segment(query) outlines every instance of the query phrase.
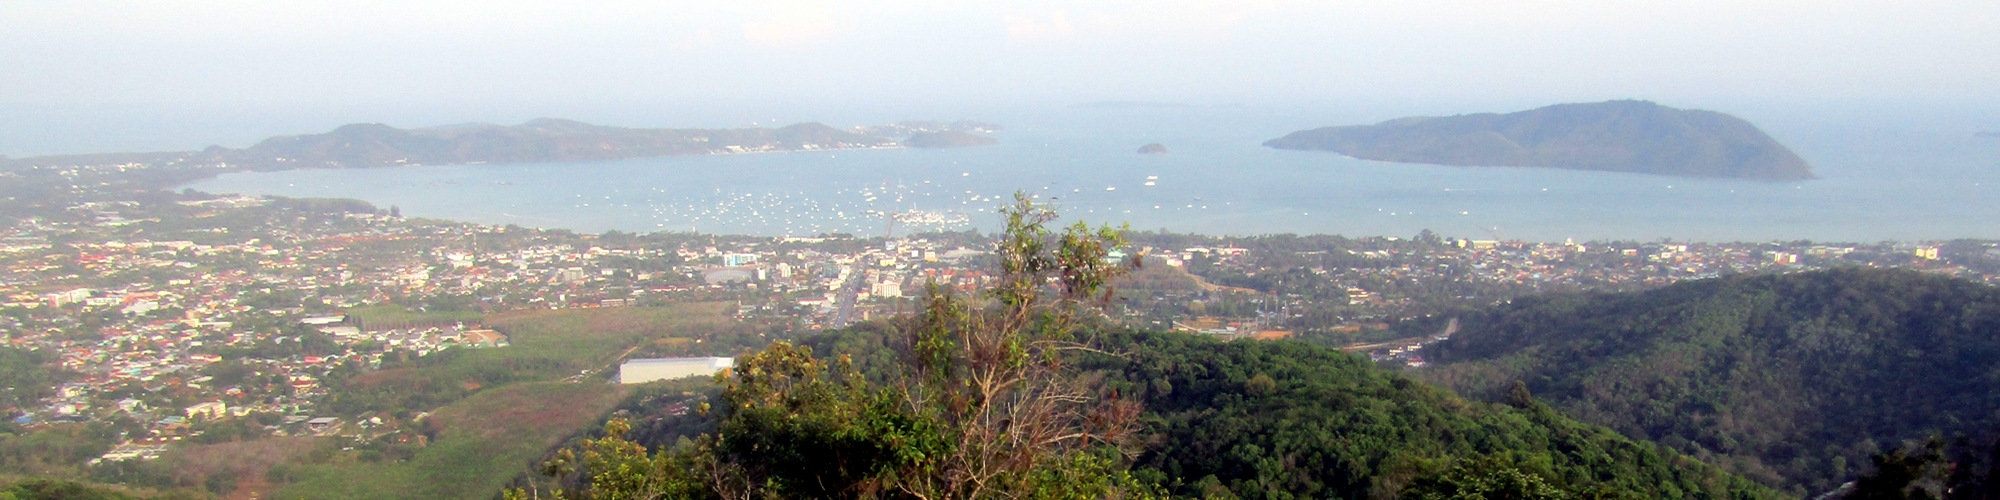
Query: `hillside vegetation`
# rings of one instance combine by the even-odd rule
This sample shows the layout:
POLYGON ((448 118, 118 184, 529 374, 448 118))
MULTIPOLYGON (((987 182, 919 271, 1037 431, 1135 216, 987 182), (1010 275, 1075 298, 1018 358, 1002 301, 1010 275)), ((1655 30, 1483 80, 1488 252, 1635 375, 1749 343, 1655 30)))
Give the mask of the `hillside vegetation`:
POLYGON ((36 350, 25 350, 0 345, 0 417, 11 419, 19 413, 20 408, 34 404, 38 400, 53 394, 56 386, 64 378, 53 362, 57 359, 52 353, 36 350))
POLYGON ((1935 433, 1947 436, 1970 434, 1994 424, 2000 400, 2000 288, 1912 271, 1856 268, 1782 275, 1736 276, 1686 283, 1641 293, 1537 296, 1461 317, 1461 332, 1426 352, 1437 365, 1418 372, 1422 378, 1473 397, 1499 401, 1513 382, 1522 381, 1539 399, 1580 420, 1610 427, 1632 437, 1653 440, 1795 493, 1825 492, 1854 477, 1874 454, 1935 433))
POLYGON ((1433 492, 1494 461, 1544 480, 1553 488, 1580 496, 1643 498, 1775 498, 1774 493, 1700 462, 1629 440, 1603 428, 1577 423, 1528 398, 1506 405, 1473 403, 1375 367, 1365 359, 1328 348, 1295 342, 1220 342, 1188 334, 1142 333, 1113 340, 1133 354, 1122 358, 1104 357, 1090 364, 1143 398, 1149 446, 1134 465, 1138 476, 1173 485, 1177 494, 1204 495, 1225 489, 1242 498, 1380 498, 1399 493, 1407 497, 1433 492))
MULTIPOLYGON (((1576 422, 1528 396, 1510 405, 1469 401, 1375 366, 1365 358, 1302 342, 1221 342, 1191 334, 1136 332, 1103 336, 1101 348, 1118 356, 1089 356, 1082 365, 1087 377, 1102 378, 1125 397, 1140 400, 1143 446, 1132 465, 1134 477, 1163 486, 1172 496, 1259 499, 1320 498, 1458 498, 1440 493, 1463 492, 1480 479, 1518 472, 1558 493, 1536 498, 1782 498, 1786 495, 1671 450, 1626 438, 1607 428, 1576 422)), ((845 356, 865 368, 894 364, 897 345, 894 334, 865 327, 806 340, 823 359, 845 356)))
POLYGON ((128 500, 140 498, 184 498, 179 496, 165 495, 157 495, 150 492, 132 490, 118 486, 86 483, 47 478, 16 478, 0 472, 0 500, 128 500))

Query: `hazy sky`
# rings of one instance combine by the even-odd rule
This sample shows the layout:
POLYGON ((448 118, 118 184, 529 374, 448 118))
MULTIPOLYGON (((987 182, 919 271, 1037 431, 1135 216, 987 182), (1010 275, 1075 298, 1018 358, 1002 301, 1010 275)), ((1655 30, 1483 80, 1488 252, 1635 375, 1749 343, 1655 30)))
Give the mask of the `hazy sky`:
MULTIPOLYGON (((444 122, 586 115, 627 106, 692 110, 688 122, 633 125, 714 125, 706 121, 738 119, 728 109, 961 107, 1112 100, 1271 104, 1338 101, 1445 101, 1560 102, 1635 97, 1669 101, 1750 98, 1989 100, 2000 94, 2000 1, 1725 1, 1703 2, 1512 1, 1114 2, 597 2, 7 1, 0 2, 0 112, 81 130, 99 116, 165 123, 211 123, 228 116, 290 124, 258 113, 281 109, 327 121, 444 122)), ((65 148, 17 123, 0 127, 0 154, 46 153, 65 148)))

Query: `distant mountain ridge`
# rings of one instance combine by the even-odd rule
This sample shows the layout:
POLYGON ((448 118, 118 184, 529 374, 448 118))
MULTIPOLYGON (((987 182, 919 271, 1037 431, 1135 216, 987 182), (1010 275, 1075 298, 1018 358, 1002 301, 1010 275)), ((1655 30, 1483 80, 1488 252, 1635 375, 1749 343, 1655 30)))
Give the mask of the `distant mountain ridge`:
POLYGON ((1671 108, 1646 101, 1626 100, 1581 104, 1562 104, 1507 114, 1486 113, 1443 117, 1406 117, 1373 125, 1328 127, 1296 132, 1263 143, 1277 149, 1332 151, 1360 159, 1459 166, 1536 167, 1698 177, 1792 180, 1815 178, 1807 162, 1747 121, 1720 112, 1671 108))
MULTIPOLYGON (((215 146, 197 152, 119 153, 0 159, 11 165, 74 165, 128 162, 155 164, 222 164, 255 170, 282 170, 298 168, 356 168, 410 165, 616 160, 645 157, 812 150, 890 148, 905 146, 911 136, 933 133, 966 134, 960 130, 992 132, 1000 125, 966 120, 953 123, 907 122, 886 126, 837 129, 814 121, 775 128, 693 129, 611 127, 543 117, 517 125, 463 124, 403 130, 379 123, 348 124, 325 133, 271 137, 242 150, 215 146)), ((986 136, 973 136, 990 143, 997 142, 986 136)))

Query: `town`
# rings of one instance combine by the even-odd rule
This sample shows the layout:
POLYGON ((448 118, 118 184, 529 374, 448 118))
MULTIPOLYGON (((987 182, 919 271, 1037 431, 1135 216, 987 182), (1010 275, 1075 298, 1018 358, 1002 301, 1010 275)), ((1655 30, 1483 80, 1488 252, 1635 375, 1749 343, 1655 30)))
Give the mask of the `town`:
MULTIPOLYGON (((51 215, 20 217, 0 237, 0 328, 7 348, 53 367, 48 391, 21 384, 0 400, 11 424, 28 433, 91 427, 88 467, 158 457, 177 443, 262 436, 344 436, 359 444, 385 439, 404 440, 433 408, 419 403, 356 403, 356 381, 386 367, 419 365, 455 351, 514 349, 510 327, 484 321, 507 312, 662 308, 682 304, 715 304, 741 332, 736 340, 695 331, 688 342, 621 345, 627 358, 642 354, 731 356, 766 341, 875 321, 915 309, 914 300, 933 289, 972 293, 989 281, 990 237, 971 230, 887 236, 754 237, 684 233, 598 234, 410 218, 356 201, 225 196, 189 191, 161 200, 78 203, 51 215)), ((1134 231, 1111 257, 1138 267, 1120 281, 1107 324, 1131 328, 1184 330, 1229 339, 1294 339, 1349 348, 1389 364, 1422 365, 1422 345, 1449 337, 1456 324, 1450 312, 1537 293, 1637 290, 1734 273, 1777 273, 1841 266, 1905 267, 1993 283, 2000 274, 2000 247, 1981 241, 1845 244, 1824 243, 1540 242, 1442 237, 1210 236, 1134 231)), ((605 374, 586 369, 571 382, 605 374)))

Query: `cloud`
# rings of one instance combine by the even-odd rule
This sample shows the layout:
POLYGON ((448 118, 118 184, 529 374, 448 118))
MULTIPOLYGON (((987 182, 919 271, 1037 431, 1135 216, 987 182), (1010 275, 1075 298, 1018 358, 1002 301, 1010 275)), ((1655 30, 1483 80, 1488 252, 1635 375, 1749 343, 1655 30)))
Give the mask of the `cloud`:
POLYGON ((1069 19, 1067 13, 1059 10, 1054 13, 1046 23, 1033 17, 1010 15, 1002 17, 1008 39, 1013 41, 1030 42, 1073 35, 1076 31, 1069 19))
POLYGON ((696 30, 688 35, 679 40, 679 46, 684 49, 697 49, 715 45, 716 41, 713 31, 706 28, 702 28, 696 30))
POLYGON ((1125 2, 1109 2, 1088 4, 1075 10, 1058 10, 1044 14, 1011 14, 1002 16, 1006 37, 1010 42, 1039 42, 1080 39, 1117 43, 1142 40, 1147 43, 1172 42, 1211 43, 1227 38, 1239 30, 1251 14, 1272 10, 1271 6, 1261 2, 1162 1, 1141 3, 1125 2))
POLYGON ((1431 98, 1507 96, 1792 96, 1977 98, 1989 102, 1999 79, 2000 3, 1989 0, 1895 3, 1854 0, 1691 0, 1663 2, 1420 0, 1020 0, 1005 2, 770 0, 715 2, 484 0, 292 2, 245 0, 95 0, 88 2, 0 2, 0 102, 42 105, 295 103, 336 108, 371 102, 562 102, 638 100, 761 101, 772 95, 795 96, 800 103, 863 97, 907 103, 917 94, 941 103, 1032 94, 1032 99, 1110 96, 1216 96, 1221 99, 1357 96, 1431 98))
POLYGON ((1270 6, 1252 2, 1231 1, 1227 2, 1196 1, 1192 2, 1165 2, 1141 6, 1122 5, 1117 8, 1101 8, 1081 13, 1079 22, 1089 33, 1111 37, 1160 37, 1209 41, 1227 36, 1241 26, 1249 12, 1264 10, 1270 6))
POLYGON ((795 46, 824 41, 851 31, 853 22, 837 18, 818 10, 793 10, 777 13, 771 18, 743 22, 742 27, 745 39, 755 45, 774 47, 795 46))

